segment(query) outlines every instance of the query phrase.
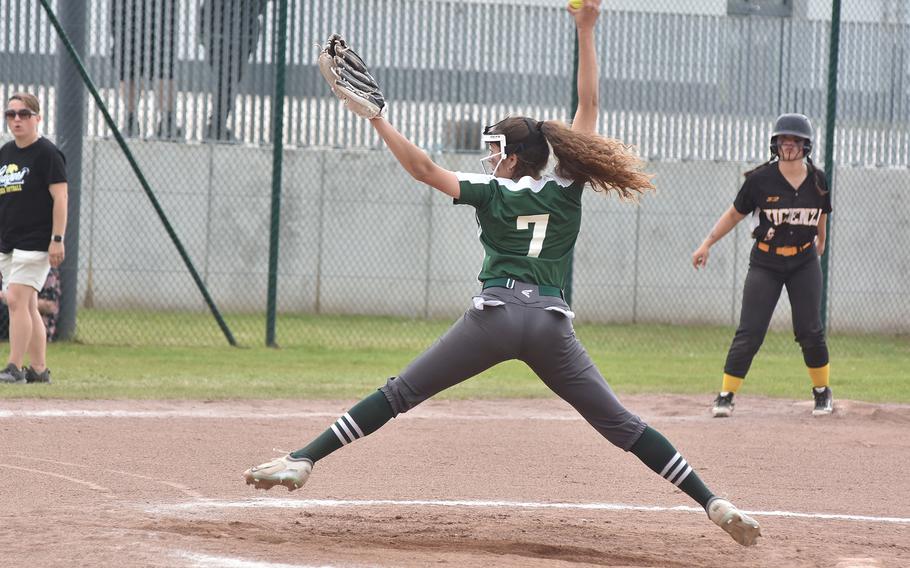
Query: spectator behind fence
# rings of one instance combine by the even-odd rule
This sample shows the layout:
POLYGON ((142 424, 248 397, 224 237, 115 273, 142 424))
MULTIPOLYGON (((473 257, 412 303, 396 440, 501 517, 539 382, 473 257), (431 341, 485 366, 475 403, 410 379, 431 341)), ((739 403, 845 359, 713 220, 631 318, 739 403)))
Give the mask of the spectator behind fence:
MULTIPOLYGON (((37 308, 43 320, 45 326, 47 342, 51 342, 57 338, 56 327, 60 304, 61 287, 60 280, 60 273, 58 268, 51 268, 42 290, 38 293, 37 308)), ((0 340, 5 341, 9 339, 9 311, 6 301, 6 291, 0 291, 0 340)))
POLYGON ((39 134, 40 106, 36 97, 26 93, 16 93, 9 98, 5 112, 6 124, 15 139, 0 147, 0 273, 9 311, 9 363, 0 373, 0 383, 50 382, 50 372, 46 367, 46 331, 44 322, 38 310, 38 292, 44 287, 50 268, 59 266, 65 257, 64 237, 67 219, 67 185, 64 156, 54 144, 39 134), (22 368, 27 353, 31 367, 22 368))
POLYGON ((137 108, 141 93, 149 88, 153 80, 157 79, 156 107, 160 116, 155 135, 159 138, 169 139, 183 137, 182 129, 176 126, 174 69, 175 65, 177 0, 111 0, 110 29, 113 40, 112 60, 119 77, 121 93, 126 103, 127 118, 122 132, 128 137, 140 135, 137 108))
POLYGON ((255 51, 261 27, 260 18, 264 12, 269 0, 202 0, 198 22, 198 40, 206 50, 206 57, 212 72, 213 92, 213 106, 205 131, 205 138, 211 140, 233 141, 234 137, 227 125, 238 87, 249 58, 255 51))

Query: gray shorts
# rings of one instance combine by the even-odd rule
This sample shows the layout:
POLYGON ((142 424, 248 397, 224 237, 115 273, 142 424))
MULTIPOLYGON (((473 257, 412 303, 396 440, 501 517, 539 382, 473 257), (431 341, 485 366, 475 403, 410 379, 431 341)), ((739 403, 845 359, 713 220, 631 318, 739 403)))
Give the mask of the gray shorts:
POLYGON ((475 305, 426 351, 409 364, 398 376, 392 378, 381 388, 396 414, 403 413, 445 389, 464 381, 503 361, 517 359, 526 363, 550 389, 576 409, 586 421, 613 444, 626 451, 635 443, 646 427, 645 423, 621 404, 575 335, 568 307, 561 298, 538 296, 536 286, 518 283, 512 288, 488 288, 475 299, 475 305))

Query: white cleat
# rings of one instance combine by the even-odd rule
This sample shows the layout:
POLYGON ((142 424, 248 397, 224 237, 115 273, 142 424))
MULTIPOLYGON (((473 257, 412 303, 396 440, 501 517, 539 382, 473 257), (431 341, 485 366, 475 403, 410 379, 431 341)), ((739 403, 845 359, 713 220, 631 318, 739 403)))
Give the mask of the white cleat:
POLYGON ((744 546, 754 546, 761 535, 760 526, 755 520, 739 510, 728 500, 715 497, 708 503, 707 512, 710 519, 725 531, 738 543, 744 546))
POLYGON ((309 460, 304 458, 296 459, 288 455, 257 466, 252 467, 243 473, 243 477, 248 485, 253 485, 257 489, 268 490, 277 485, 285 486, 289 492, 304 486, 314 464, 309 460))

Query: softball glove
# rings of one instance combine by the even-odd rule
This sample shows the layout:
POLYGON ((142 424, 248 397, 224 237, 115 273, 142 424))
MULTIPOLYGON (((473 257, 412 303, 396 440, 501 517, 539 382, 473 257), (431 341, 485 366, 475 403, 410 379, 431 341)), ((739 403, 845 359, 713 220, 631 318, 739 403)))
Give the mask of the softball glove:
POLYGON ((372 119, 383 115, 385 107, 384 97, 377 83, 358 54, 348 46, 345 40, 339 34, 332 34, 321 48, 318 58, 320 71, 335 95, 352 111, 363 118, 372 119))

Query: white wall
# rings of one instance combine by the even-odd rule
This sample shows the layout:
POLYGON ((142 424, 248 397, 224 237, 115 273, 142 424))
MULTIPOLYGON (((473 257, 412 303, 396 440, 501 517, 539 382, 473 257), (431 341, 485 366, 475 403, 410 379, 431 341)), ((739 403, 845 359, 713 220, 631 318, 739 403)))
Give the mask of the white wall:
MULTIPOLYGON (((477 288, 476 277, 483 256, 470 206, 453 206, 448 198, 411 180, 387 151, 350 151, 330 149, 290 149, 285 152, 278 305, 283 312, 359 313, 419 317, 451 317, 462 311, 477 288)), ((582 321, 699 323, 736 325, 751 241, 745 223, 713 248, 708 268, 697 272, 690 265, 690 254, 734 197, 748 163, 657 162, 649 164, 659 190, 636 206, 587 191, 582 229, 576 249, 573 306, 582 321)), ((138 140, 131 144, 163 206, 222 311, 263 311, 267 286, 271 150, 266 148, 178 144, 138 140)), ((85 140, 79 300, 89 297, 94 307, 174 309, 202 309, 200 295, 112 140, 85 140)), ((837 173, 832 234, 829 321, 833 330, 910 331, 910 170, 841 168, 837 173)), ((445 168, 476 171, 478 155, 451 154, 434 156, 445 168)), ((789 327, 789 311, 785 294, 772 324, 776 327, 789 327)))

